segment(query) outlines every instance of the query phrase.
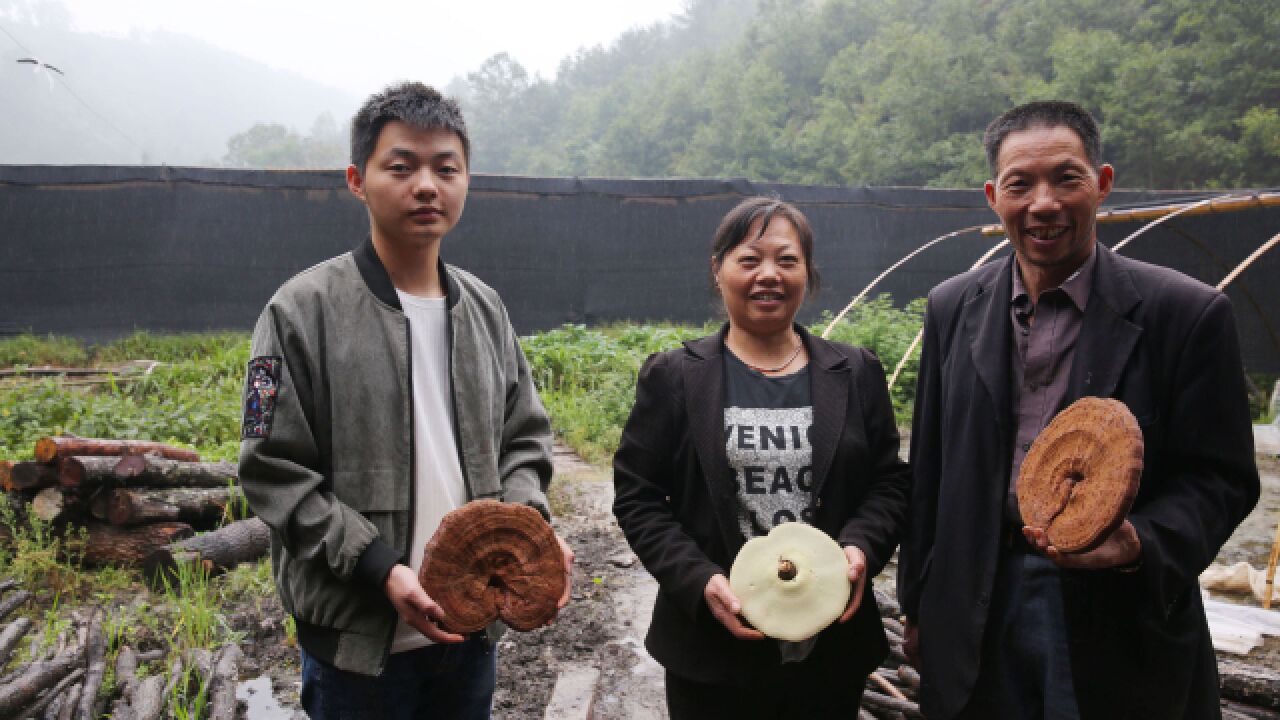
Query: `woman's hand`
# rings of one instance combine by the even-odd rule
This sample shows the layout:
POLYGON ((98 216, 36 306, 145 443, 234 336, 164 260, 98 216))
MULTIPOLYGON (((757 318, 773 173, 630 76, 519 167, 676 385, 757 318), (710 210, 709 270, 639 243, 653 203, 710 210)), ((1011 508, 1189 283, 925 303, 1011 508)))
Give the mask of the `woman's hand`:
POLYGON ((725 575, 717 574, 710 579, 704 590, 704 598, 714 617, 736 638, 746 640, 759 640, 765 637, 762 633, 745 625, 739 616, 741 605, 733 592, 725 575))
POLYGON ((845 611, 836 622, 844 623, 851 619, 861 604, 866 584, 866 560, 864 552, 854 545, 848 545, 843 548, 849 564, 848 576, 852 586, 849 603, 845 611))
POLYGON ((462 643, 466 638, 462 635, 451 633, 443 629, 444 612, 440 606, 428 596, 421 586, 415 573, 406 565, 397 564, 391 570, 384 585, 384 590, 401 619, 430 639, 438 643, 462 643))

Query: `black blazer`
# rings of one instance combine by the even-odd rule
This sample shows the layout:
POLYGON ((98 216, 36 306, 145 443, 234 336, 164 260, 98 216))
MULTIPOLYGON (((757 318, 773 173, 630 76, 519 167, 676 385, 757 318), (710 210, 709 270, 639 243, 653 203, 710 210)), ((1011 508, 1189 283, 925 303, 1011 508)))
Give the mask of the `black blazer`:
MULTIPOLYGON (((706 607, 703 591, 713 574, 726 574, 744 541, 735 513, 735 488, 724 445, 723 414, 725 396, 723 342, 727 326, 718 334, 685 343, 683 347, 650 356, 639 372, 635 402, 614 460, 615 515, 633 550, 660 585, 646 644, 652 656, 674 674, 701 682, 746 685, 779 665, 776 642, 742 641, 729 634, 706 607)), ((899 439, 882 366, 870 351, 823 340, 797 328, 808 352, 814 417, 812 431, 815 525, 843 544, 856 544, 867 556, 869 578, 880 572, 898 544, 908 496, 909 469, 898 457, 899 439)), ((849 622, 825 629, 807 661, 815 675, 828 674, 833 681, 858 683, 886 657, 887 647, 869 579, 861 606, 849 622)))
MULTIPOLYGON (((1082 718, 1218 718, 1216 663, 1196 580, 1258 499, 1259 487, 1241 358, 1230 304, 1224 295, 1175 271, 1122 257, 1099 244, 1094 283, 1079 336, 1066 401, 1088 396, 1120 398, 1134 413, 1144 433, 1144 473, 1129 517, 1143 545, 1139 571, 1061 571, 1073 674, 1082 718)), ((899 559, 898 586, 904 612, 919 625, 923 669, 922 710, 933 720, 953 717, 968 700, 976 675, 1002 534, 1002 505, 1009 477, 1013 435, 1011 384, 1011 258, 950 279, 930 293, 911 444, 914 480, 908 530, 899 559)))

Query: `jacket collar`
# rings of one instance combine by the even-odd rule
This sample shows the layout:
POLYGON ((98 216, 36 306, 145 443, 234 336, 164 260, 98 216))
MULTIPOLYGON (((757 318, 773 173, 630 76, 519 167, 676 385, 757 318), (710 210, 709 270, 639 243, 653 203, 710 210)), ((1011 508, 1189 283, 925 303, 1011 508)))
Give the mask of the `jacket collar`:
POLYGON ((972 364, 991 401, 1002 437, 1012 437, 1011 415, 1012 410, 1010 381, 1011 375, 1012 331, 1009 309, 1012 287, 1012 264, 1015 257, 1011 254, 1003 261, 990 264, 979 271, 969 299, 964 303, 963 314, 965 333, 968 338, 972 364))
MULTIPOLYGON (((727 548, 737 549, 746 541, 739 527, 736 511, 736 490, 724 443, 724 340, 729 327, 726 323, 717 334, 683 342, 691 361, 684 364, 686 401, 690 433, 727 548)), ((849 408, 851 373, 848 359, 829 343, 813 337, 805 328, 797 324, 795 328, 809 355, 811 401, 813 406, 812 463, 815 482, 813 494, 815 498, 820 497, 844 428, 846 412, 860 412, 860 408, 849 408)))
MULTIPOLYGON (((1142 331, 1126 317, 1142 300, 1120 257, 1100 243, 1095 248, 1096 261, 1090 299, 1086 306, 1068 383, 1067 402, 1085 396, 1109 397, 1114 392, 1142 331)), ((979 272, 963 311, 966 333, 969 339, 973 365, 982 384, 991 398, 999 427, 1009 438, 1012 431, 1012 366, 1012 328, 1008 306, 1012 291, 1012 266, 1015 257, 1011 253, 1004 261, 985 267, 979 272)))
POLYGON ((1108 397, 1114 394, 1123 372, 1142 333, 1142 328, 1128 319, 1129 314, 1142 300, 1129 274, 1122 266, 1122 259, 1105 246, 1098 244, 1095 250, 1097 262, 1090 302, 1086 307, 1077 344, 1067 391, 1067 399, 1072 400, 1084 396, 1108 397))
MULTIPOLYGON (((366 236, 365 240, 352 253, 362 278, 372 293, 383 303, 402 312, 403 309, 389 274, 376 252, 370 236, 366 236)), ((447 305, 451 309, 456 305, 460 297, 457 281, 452 276, 443 260, 438 258, 438 269, 446 290, 447 305)))

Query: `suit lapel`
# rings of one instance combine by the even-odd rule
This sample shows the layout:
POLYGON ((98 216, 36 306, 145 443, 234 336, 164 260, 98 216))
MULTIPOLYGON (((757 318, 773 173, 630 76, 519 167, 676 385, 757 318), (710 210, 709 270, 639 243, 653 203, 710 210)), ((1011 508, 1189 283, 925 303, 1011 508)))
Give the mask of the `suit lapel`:
POLYGON ((1109 397, 1114 394, 1124 370, 1143 331, 1125 317, 1141 299, 1128 274, 1118 265, 1115 253, 1099 243, 1095 251, 1098 255, 1093 287, 1084 315, 1075 353, 1067 393, 1069 402, 1084 396, 1109 397))
POLYGON ((1012 290, 1012 255, 998 266, 994 275, 988 275, 979 281, 975 297, 967 303, 964 312, 964 323, 969 340, 972 364, 993 405, 995 418, 1003 436, 1008 436, 1012 429, 1010 389, 1012 342, 1012 328, 1009 307, 1012 290))
POLYGON ((728 546, 735 550, 745 541, 737 522, 734 507, 737 493, 726 454, 724 436, 724 368, 722 350, 727 324, 719 334, 684 343, 690 355, 684 366, 684 383, 689 426, 693 442, 717 517, 728 546))
POLYGON ((813 409, 812 442, 812 465, 815 482, 813 493, 815 498, 820 497, 824 484, 829 473, 842 432, 846 426, 845 418, 848 411, 849 386, 851 381, 850 367, 847 359, 828 344, 814 341, 806 330, 799 328, 799 332, 809 353, 811 397, 813 409))

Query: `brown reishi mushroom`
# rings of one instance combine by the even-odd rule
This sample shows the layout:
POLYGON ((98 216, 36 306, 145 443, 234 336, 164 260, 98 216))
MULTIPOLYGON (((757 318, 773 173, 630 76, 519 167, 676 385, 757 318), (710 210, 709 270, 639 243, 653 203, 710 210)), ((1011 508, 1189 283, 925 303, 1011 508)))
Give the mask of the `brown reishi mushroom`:
POLYGON ((758 630, 768 636, 782 640, 799 641, 812 637, 836 620, 848 605, 851 589, 848 577, 848 561, 843 549, 823 531, 804 523, 788 522, 775 527, 768 535, 751 539, 742 546, 730 570, 729 585, 742 605, 742 615, 758 630))
POLYGON ((1019 508, 1025 525, 1044 529, 1051 544, 1061 552, 1074 553, 1089 551, 1122 524, 1137 494, 1143 466, 1143 436, 1137 421, 1124 403, 1113 399, 1086 397, 1080 399, 1064 410, 1041 432, 1026 455, 1016 485, 1019 508))
POLYGON ((428 595, 440 605, 445 615, 444 628, 457 633, 476 632, 499 618, 515 630, 528 631, 544 625, 556 615, 558 599, 563 596, 567 582, 560 545, 551 527, 536 509, 525 505, 478 499, 448 513, 426 546, 419 581, 428 595))

